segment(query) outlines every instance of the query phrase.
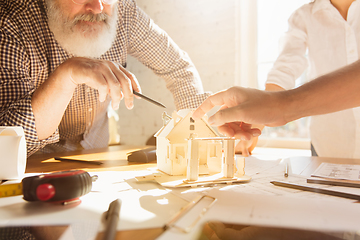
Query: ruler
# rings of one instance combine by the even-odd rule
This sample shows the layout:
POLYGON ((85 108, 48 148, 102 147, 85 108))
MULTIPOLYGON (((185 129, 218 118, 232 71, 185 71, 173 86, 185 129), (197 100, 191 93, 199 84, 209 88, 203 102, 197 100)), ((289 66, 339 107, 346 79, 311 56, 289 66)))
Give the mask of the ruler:
POLYGON ((15 184, 1 184, 0 187, 0 198, 4 197, 8 197, 12 196, 21 195, 23 194, 22 187, 22 183, 17 183, 15 184))

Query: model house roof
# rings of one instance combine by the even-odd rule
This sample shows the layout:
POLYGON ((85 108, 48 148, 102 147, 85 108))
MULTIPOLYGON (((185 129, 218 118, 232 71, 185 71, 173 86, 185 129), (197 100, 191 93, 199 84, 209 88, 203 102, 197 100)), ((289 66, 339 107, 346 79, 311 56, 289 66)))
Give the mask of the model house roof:
POLYGON ((218 137, 219 135, 212 128, 207 121, 207 116, 205 116, 199 120, 195 121, 191 118, 192 114, 194 110, 189 109, 180 110, 180 111, 172 113, 172 119, 155 134, 155 137, 164 137, 168 139, 172 143, 181 143, 186 142, 189 138, 191 134, 196 134, 196 137, 206 138, 207 137, 218 137))

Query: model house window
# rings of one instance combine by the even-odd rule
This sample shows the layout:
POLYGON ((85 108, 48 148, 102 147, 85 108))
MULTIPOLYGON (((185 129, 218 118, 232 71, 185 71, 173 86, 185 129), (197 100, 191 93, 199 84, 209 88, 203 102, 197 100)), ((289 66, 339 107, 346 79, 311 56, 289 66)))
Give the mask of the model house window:
POLYGON ((183 158, 185 158, 185 153, 184 146, 177 146, 176 149, 176 155, 177 159, 179 155, 180 156, 183 158))
POLYGON ((188 118, 190 119, 190 130, 193 130, 191 131, 195 130, 195 125, 194 124, 195 122, 193 118, 192 117, 188 118))
POLYGON ((216 152, 217 149, 215 144, 211 144, 209 145, 210 149, 210 157, 213 158, 213 157, 217 157, 217 150, 216 152))

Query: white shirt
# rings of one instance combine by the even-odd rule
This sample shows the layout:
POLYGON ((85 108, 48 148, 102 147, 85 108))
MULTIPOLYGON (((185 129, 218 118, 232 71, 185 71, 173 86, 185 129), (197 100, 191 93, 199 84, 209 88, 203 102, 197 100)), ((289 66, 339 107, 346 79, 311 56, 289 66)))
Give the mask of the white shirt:
MULTIPOLYGON (((344 66, 352 63, 359 59, 360 51, 360 5, 359 0, 353 2, 348 11, 347 20, 346 22, 336 8, 331 4, 329 0, 317 0, 314 2, 304 5, 293 13, 289 19, 289 30, 282 39, 281 44, 281 52, 272 69, 268 75, 267 83, 275 84, 285 89, 290 89, 295 87, 295 81, 305 70, 310 65, 308 76, 311 80, 321 75, 326 74, 344 66), (305 56, 307 50, 308 52, 308 62, 305 56)), ((360 158, 360 108, 355 108, 330 114, 315 116, 311 117, 310 130, 311 140, 318 155, 324 157, 360 158)))

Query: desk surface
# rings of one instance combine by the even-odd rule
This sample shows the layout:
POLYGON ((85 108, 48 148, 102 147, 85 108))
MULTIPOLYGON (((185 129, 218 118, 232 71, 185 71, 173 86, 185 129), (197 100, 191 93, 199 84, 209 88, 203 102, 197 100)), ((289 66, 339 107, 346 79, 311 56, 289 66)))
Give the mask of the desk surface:
MULTIPOLYGON (((45 172, 75 169, 83 169, 89 172, 110 171, 123 171, 142 170, 156 166, 154 163, 140 164, 130 164, 127 161, 127 153, 143 148, 145 146, 128 146, 118 145, 116 146, 111 146, 108 148, 103 149, 85 150, 56 154, 56 157, 69 157, 87 160, 100 160, 105 163, 101 165, 95 165, 86 163, 68 162, 59 162, 53 161, 54 154, 50 154, 34 155, 29 157, 26 169, 26 173, 41 172, 45 172)), ((293 173, 305 176, 309 176, 322 162, 337 163, 360 164, 360 160, 352 159, 319 158, 317 157, 290 157, 291 164, 293 173)), ((155 228, 153 229, 136 230, 122 231, 118 231, 117 235, 117 239, 125 239, 129 238, 140 239, 154 239, 163 233, 163 228, 155 228)), ((101 239, 102 233, 98 234, 97 239, 101 239)))
MULTIPOLYGON (((29 157, 27 162, 26 173, 30 173, 59 171, 75 169, 82 169, 89 172, 110 171, 132 171, 143 170, 151 167, 155 167, 157 163, 144 163, 140 164, 134 163, 129 163, 127 160, 127 155, 131 152, 141 149, 146 148, 151 146, 135 146, 115 145, 107 148, 75 151, 63 153, 36 154, 29 157), (93 165, 95 164, 81 162, 55 161, 53 157, 65 157, 84 160, 98 160, 104 163, 101 165, 93 165)), ((116 239, 155 239, 164 231, 163 228, 155 228, 153 229, 118 231, 116 239)), ((103 233, 99 233, 96 239, 101 239, 103 233)))
POLYGON ((36 154, 29 157, 27 161, 26 173, 43 172, 47 172, 63 170, 78 169, 84 169, 88 171, 122 171, 142 169, 149 167, 152 163, 145 164, 131 163, 127 162, 127 155, 132 152, 141 149, 150 147, 152 146, 136 146, 114 145, 107 148, 97 149, 83 150, 60 153, 36 154), (104 163, 101 165, 97 165, 81 162, 70 162, 66 161, 60 162, 53 159, 55 157, 65 157, 84 160, 97 160, 104 163))

